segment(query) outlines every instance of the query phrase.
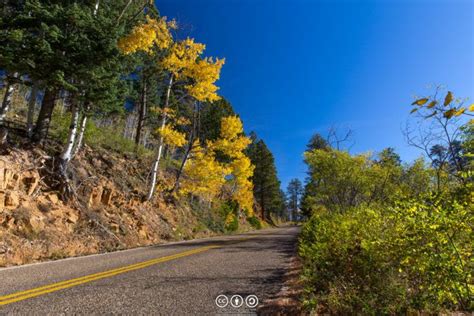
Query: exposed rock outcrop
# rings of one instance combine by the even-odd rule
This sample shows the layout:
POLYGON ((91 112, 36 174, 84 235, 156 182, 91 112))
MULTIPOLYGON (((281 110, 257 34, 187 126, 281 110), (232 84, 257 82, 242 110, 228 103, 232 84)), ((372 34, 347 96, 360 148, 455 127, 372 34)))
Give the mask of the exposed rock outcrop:
POLYGON ((168 205, 158 198, 153 202, 142 202, 139 192, 145 192, 145 181, 137 181, 137 172, 145 180, 147 168, 138 169, 136 164, 130 165, 123 156, 96 152, 86 147, 81 155, 74 160, 70 167, 71 178, 74 184, 75 198, 67 202, 63 201, 60 193, 55 188, 54 183, 48 183, 47 163, 52 159, 47 153, 39 149, 29 150, 10 150, 8 155, 0 156, 0 266, 25 263, 48 259, 54 259, 146 245, 173 238, 179 225, 180 238, 192 237, 196 220, 191 211, 185 207, 171 210, 168 205))

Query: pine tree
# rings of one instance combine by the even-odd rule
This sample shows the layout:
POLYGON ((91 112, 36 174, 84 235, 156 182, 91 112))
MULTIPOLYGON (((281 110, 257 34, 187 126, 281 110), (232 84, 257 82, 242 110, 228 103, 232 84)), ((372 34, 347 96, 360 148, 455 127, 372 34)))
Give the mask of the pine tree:
POLYGON ((270 219, 270 214, 280 214, 285 207, 284 204, 284 199, 281 192, 273 155, 266 145, 264 141, 258 138, 254 132, 251 137, 254 141, 248 148, 247 153, 250 158, 252 163, 255 167, 254 173, 252 179, 254 186, 254 196, 260 212, 260 217, 264 220, 270 219))
POLYGON ((303 193, 303 188, 302 184, 300 180, 295 178, 290 181, 287 188, 287 201, 289 216, 289 220, 292 221, 298 220, 299 216, 299 206, 301 197, 303 193))

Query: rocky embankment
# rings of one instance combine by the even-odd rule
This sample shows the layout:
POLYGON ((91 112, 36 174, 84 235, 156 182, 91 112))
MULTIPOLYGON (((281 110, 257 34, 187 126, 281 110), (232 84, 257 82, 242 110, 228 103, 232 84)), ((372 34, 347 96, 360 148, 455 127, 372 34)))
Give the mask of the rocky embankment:
MULTIPOLYGON (((62 201, 48 166, 55 159, 40 149, 11 149, 7 154, 0 156, 0 266, 20 264, 44 260, 89 254, 157 243, 164 240, 187 238, 195 236, 196 219, 188 207, 173 205, 172 208, 159 198, 151 202, 142 202, 138 192, 143 192, 146 181, 146 164, 130 163, 125 156, 85 148, 72 164, 70 170, 74 191, 74 198, 67 202, 62 201)), ((206 229, 197 235, 206 235, 210 234, 206 229)))

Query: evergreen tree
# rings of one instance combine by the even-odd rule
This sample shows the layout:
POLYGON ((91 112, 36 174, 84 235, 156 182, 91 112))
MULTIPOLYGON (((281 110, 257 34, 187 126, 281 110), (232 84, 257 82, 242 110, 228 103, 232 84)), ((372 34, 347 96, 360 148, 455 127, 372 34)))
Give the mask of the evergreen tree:
POLYGON ((270 219, 270 214, 280 215, 285 207, 284 202, 284 198, 280 189, 280 182, 278 179, 273 155, 263 140, 257 138, 256 134, 252 132, 251 137, 254 142, 248 147, 248 154, 255 168, 252 179, 254 186, 254 196, 259 210, 260 208, 260 217, 263 219, 270 219))
MULTIPOLYGON (((303 192, 300 203, 301 214, 306 217, 310 217, 311 213, 311 207, 313 204, 312 200, 315 195, 316 185, 313 180, 309 171, 308 170, 308 175, 305 181, 304 191, 303 192)), ((327 140, 319 133, 315 133, 311 138, 306 147, 306 152, 309 152, 315 150, 321 149, 325 150, 329 150, 331 147, 327 140)))
POLYGON ((311 151, 317 149, 326 149, 330 148, 330 146, 328 142, 321 134, 317 133, 313 135, 307 145, 307 147, 306 151, 311 151))
POLYGON ((198 133, 200 141, 204 144, 208 140, 215 140, 219 137, 220 133, 220 123, 223 117, 233 116, 236 115, 233 109, 231 104, 223 98, 219 100, 214 102, 206 102, 202 104, 200 114, 199 131, 198 133))
POLYGON ((287 200, 289 220, 293 221, 298 219, 299 207, 301 197, 303 193, 303 188, 302 184, 300 180, 295 178, 296 179, 292 179, 288 185, 287 190, 287 200))

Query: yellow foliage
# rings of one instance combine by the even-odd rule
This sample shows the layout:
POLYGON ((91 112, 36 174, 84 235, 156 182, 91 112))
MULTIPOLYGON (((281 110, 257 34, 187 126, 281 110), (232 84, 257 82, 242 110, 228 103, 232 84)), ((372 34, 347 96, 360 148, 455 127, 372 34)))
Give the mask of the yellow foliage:
POLYGON ((176 119, 176 124, 182 126, 191 124, 191 121, 188 119, 184 117, 180 117, 176 119))
POLYGON ((446 106, 450 104, 453 100, 454 99, 453 95, 451 91, 448 91, 448 92, 445 98, 444 102, 444 106, 446 106))
POLYGON ((178 42, 174 43, 171 47, 169 54, 165 57, 162 63, 165 69, 169 71, 173 74, 176 79, 182 76, 182 71, 187 68, 196 63, 197 58, 201 55, 205 48, 205 45, 200 43, 195 43, 194 39, 186 38, 188 39, 178 42))
POLYGON ((466 109, 465 108, 461 108, 457 110, 454 114, 455 116, 459 116, 463 114, 464 113, 466 109))
POLYGON ((216 161, 214 153, 211 151, 207 151, 200 147, 195 145, 195 149, 193 152, 191 157, 185 167, 185 171, 186 177, 183 181, 181 188, 181 193, 191 193, 200 196, 205 199, 211 201, 215 196, 219 194, 223 186, 226 182, 226 175, 230 174, 230 169, 217 161, 216 161))
POLYGON ((228 139, 233 139, 237 137, 238 135, 243 133, 243 125, 240 119, 236 116, 230 116, 222 118, 221 123, 221 129, 220 134, 221 138, 228 139))
POLYGON ((211 58, 207 58, 199 59, 205 48, 204 44, 194 42, 194 39, 188 38, 187 39, 173 44, 168 55, 164 58, 162 63, 164 68, 171 72, 176 79, 184 78, 191 79, 192 83, 185 86, 189 95, 200 101, 215 101, 219 99, 217 93, 218 87, 214 84, 219 78, 221 69, 224 63, 224 59, 216 59, 215 61, 211 58))
POLYGON ((429 108, 433 108, 437 103, 438 102, 434 100, 432 101, 431 101, 427 107, 429 110, 429 108))
POLYGON ((445 118, 450 119, 456 112, 456 110, 455 109, 452 109, 445 111, 443 114, 445 118))
POLYGON ((161 18, 157 20, 149 17, 148 16, 146 22, 133 28, 130 34, 122 38, 118 42, 118 48, 125 54, 131 54, 139 51, 143 51, 147 53, 151 53, 153 45, 155 45, 161 49, 165 49, 169 47, 173 41, 170 29, 176 28, 176 22, 174 21, 167 22, 166 17, 161 18))
POLYGON ((243 126, 241 120, 236 116, 230 116, 222 119, 221 126, 220 138, 214 142, 209 144, 210 148, 220 151, 233 159, 227 164, 230 169, 233 176, 232 180, 230 180, 235 188, 233 195, 233 199, 238 202, 239 206, 243 209, 246 209, 250 217, 253 212, 253 183, 249 180, 253 175, 254 167, 251 163, 250 159, 243 152, 245 149, 251 142, 249 138, 242 135, 243 131, 243 126))
POLYGON ((185 75, 193 79, 194 83, 186 86, 189 95, 190 95, 199 101, 218 101, 220 98, 217 94, 218 87, 214 84, 219 78, 221 69, 225 62, 225 59, 216 59, 214 62, 212 58, 206 58, 194 63, 184 70, 185 75))
POLYGON ((238 117, 234 116, 230 116, 222 119, 221 124, 221 134, 219 139, 213 142, 208 142, 206 150, 199 146, 196 141, 192 155, 185 167, 185 171, 186 177, 181 188, 181 193, 192 193, 208 200, 211 200, 220 193, 224 185, 228 184, 232 189, 232 197, 239 205, 241 209, 247 210, 248 215, 252 217, 253 211, 253 184, 250 179, 253 175, 254 167, 249 159, 243 152, 250 143, 250 139, 242 135, 243 131, 242 123, 238 117), (216 152, 221 152, 225 154, 230 158, 229 162, 220 162, 216 160, 216 152))
POLYGON ((411 104, 414 105, 420 105, 420 106, 425 104, 429 99, 427 98, 423 98, 421 99, 416 100, 411 104))
POLYGON ((243 126, 241 120, 236 116, 231 116, 227 117, 224 117, 221 122, 221 127, 220 138, 210 145, 216 150, 222 151, 223 153, 227 155, 231 158, 236 158, 240 157, 244 155, 243 150, 252 142, 249 138, 242 135, 243 131, 243 126))
POLYGON ((236 189, 233 195, 234 200, 238 203, 241 208, 247 210, 249 216, 253 216, 253 183, 249 180, 253 176, 254 168, 255 168, 248 157, 244 155, 230 162, 230 167, 233 175, 236 189))
POLYGON ((163 139, 164 143, 171 146, 181 147, 182 146, 186 143, 185 134, 180 132, 173 129, 168 125, 163 128, 164 129, 158 130, 158 132, 163 139))
POLYGON ((228 214, 227 215, 225 221, 225 226, 227 226, 231 224, 231 223, 235 221, 236 217, 235 214, 231 213, 230 213, 228 214))
POLYGON ((155 107, 150 110, 157 114, 164 116, 168 117, 166 118, 174 119, 176 116, 176 112, 173 108, 165 107, 161 108, 157 107, 155 107))

